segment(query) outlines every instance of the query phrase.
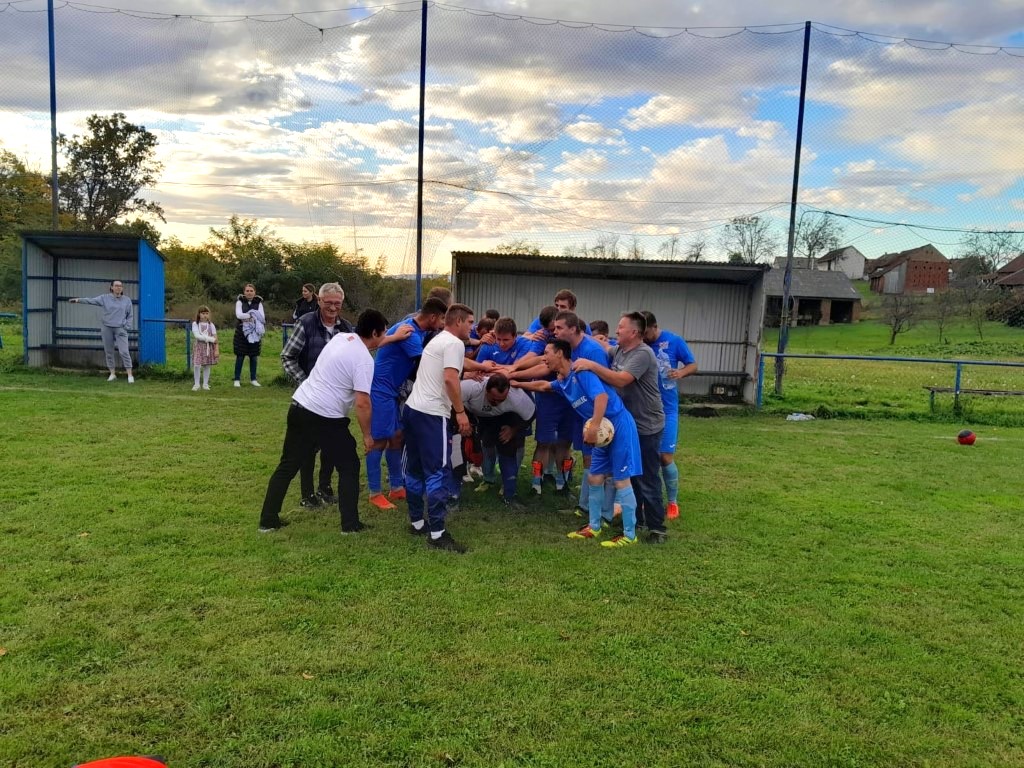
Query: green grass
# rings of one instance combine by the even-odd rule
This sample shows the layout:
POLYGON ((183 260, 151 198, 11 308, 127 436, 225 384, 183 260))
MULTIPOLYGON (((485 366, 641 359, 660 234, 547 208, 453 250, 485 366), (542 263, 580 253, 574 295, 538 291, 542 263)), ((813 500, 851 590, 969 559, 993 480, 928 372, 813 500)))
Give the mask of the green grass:
POLYGON ((293 487, 284 512, 293 524, 277 535, 255 531, 264 487, 279 454, 288 394, 280 388, 233 390, 222 364, 210 393, 191 393, 187 382, 141 380, 132 388, 93 377, 10 372, 0 375, 0 647, 0 766, 62 766, 117 753, 163 753, 174 768, 294 766, 1017 766, 1023 764, 1024 535, 1020 522, 1024 429, 986 428, 973 449, 956 446, 950 425, 859 421, 792 423, 770 416, 681 421, 682 514, 665 546, 610 551, 564 537, 579 521, 542 498, 525 518, 505 519, 493 498, 470 497, 450 526, 472 549, 463 557, 432 553, 405 532, 402 513, 363 512, 371 532, 342 538, 335 513, 301 510, 293 487))
MULTIPOLYGON (((996 398, 962 395, 960 411, 955 411, 952 395, 937 395, 935 414, 930 412, 927 386, 954 386, 956 366, 948 364, 814 360, 788 360, 782 398, 773 395, 774 361, 766 361, 765 409, 771 412, 813 411, 851 417, 876 417, 914 419, 938 419, 954 422, 1024 426, 1024 397, 996 398)), ((990 322, 984 326, 984 339, 979 339, 975 328, 964 321, 951 324, 943 333, 950 343, 939 343, 934 324, 924 323, 897 337, 896 344, 889 346, 887 326, 868 319, 857 324, 791 328, 787 351, 794 353, 1018 362, 1024 364, 1024 330, 990 322)), ((1024 367, 964 366, 961 384, 962 388, 1012 390, 1024 390, 1024 367)), ((775 352, 778 341, 778 329, 766 329, 762 349, 775 352)))

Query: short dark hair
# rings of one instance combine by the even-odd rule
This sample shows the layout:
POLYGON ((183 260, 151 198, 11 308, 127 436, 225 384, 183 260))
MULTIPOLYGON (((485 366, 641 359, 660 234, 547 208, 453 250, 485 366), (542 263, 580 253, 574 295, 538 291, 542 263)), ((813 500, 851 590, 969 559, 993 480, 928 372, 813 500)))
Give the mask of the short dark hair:
POLYGON ((652 312, 646 310, 641 312, 645 319, 647 327, 657 326, 657 320, 655 316, 652 312))
POLYGON ((626 318, 636 325, 641 336, 645 333, 647 326, 647 321, 643 312, 637 311, 630 311, 622 313, 622 317, 626 318))
POLYGON ((539 314, 539 319, 542 328, 546 329, 554 320, 559 311, 554 305, 549 305, 542 308, 539 314))
POLYGON ((517 327, 514 319, 510 317, 502 317, 497 320, 494 327, 495 334, 508 334, 513 336, 517 336, 517 327))
POLYGON ((598 334, 608 336, 609 334, 609 326, 607 322, 602 320, 595 320, 590 322, 591 333, 598 336, 598 334))
POLYGON ((575 309, 577 305, 577 297, 570 289, 561 289, 555 294, 554 301, 567 300, 571 309, 575 309))
POLYGON ((561 339, 552 339, 547 342, 546 346, 550 346, 554 348, 554 350, 566 360, 571 360, 572 352, 572 348, 568 341, 561 339))
POLYGON ((464 304, 455 303, 448 306, 445 316, 445 325, 451 325, 455 323, 463 321, 474 314, 472 309, 464 304))
POLYGON ((494 319, 485 316, 485 317, 479 320, 476 325, 477 334, 482 335, 494 329, 495 323, 494 319))
POLYGON ((434 298, 440 299, 446 307, 452 303, 452 293, 449 288, 442 286, 437 286, 431 288, 427 295, 427 299, 434 298))
POLYGON ((449 307, 444 301, 437 297, 430 297, 425 300, 420 310, 420 314, 427 315, 444 315, 449 307))
POLYGON ((362 338, 371 338, 374 334, 386 332, 387 326, 387 321, 384 315, 379 311, 373 308, 364 310, 358 317, 355 328, 355 332, 362 338))
POLYGON ((485 391, 490 390, 495 390, 502 393, 509 389, 509 380, 505 374, 501 373, 495 373, 488 378, 485 385, 485 391))
POLYGON ((562 311, 557 314, 554 320, 564 322, 567 328, 581 330, 585 327, 580 319, 574 312, 568 311, 562 311))
POLYGON ((496 309, 487 309, 484 314, 484 317, 497 321, 501 317, 500 312, 496 309))

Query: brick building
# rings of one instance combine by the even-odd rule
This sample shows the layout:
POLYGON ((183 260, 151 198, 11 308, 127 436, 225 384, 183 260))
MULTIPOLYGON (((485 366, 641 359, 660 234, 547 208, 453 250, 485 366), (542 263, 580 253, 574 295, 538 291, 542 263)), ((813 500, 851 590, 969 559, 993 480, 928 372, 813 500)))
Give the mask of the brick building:
POLYGON ((916 294, 942 292, 949 288, 949 261, 934 245, 929 244, 894 254, 888 254, 872 262, 869 274, 870 288, 873 292, 887 294, 916 294))

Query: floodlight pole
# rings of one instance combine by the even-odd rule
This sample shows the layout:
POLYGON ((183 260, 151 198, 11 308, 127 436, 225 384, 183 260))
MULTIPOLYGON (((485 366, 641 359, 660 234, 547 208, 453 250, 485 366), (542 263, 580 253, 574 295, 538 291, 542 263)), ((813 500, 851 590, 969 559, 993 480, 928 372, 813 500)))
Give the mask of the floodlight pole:
POLYGON ((417 201, 416 264, 415 291, 416 309, 420 308, 422 301, 422 255, 423 233, 423 196, 424 174, 425 118, 425 92, 426 70, 427 35, 428 0, 423 0, 422 5, 420 64, 419 120, 418 143, 417 201))
POLYGON ((50 108, 51 147, 51 225, 53 230, 59 230, 59 194, 57 161, 56 92, 55 53, 55 35, 54 4, 53 0, 47 0, 49 64, 50 108))
MULTIPOLYGON (((795 242, 796 214, 798 195, 807 81, 811 27, 811 21, 805 21, 801 79, 795 151, 794 170, 786 261, 783 284, 783 292, 777 353, 784 356, 788 342, 790 319, 790 308, 793 255, 795 242)), ((775 363, 775 394, 781 396, 785 364, 785 357, 777 357, 775 363)))

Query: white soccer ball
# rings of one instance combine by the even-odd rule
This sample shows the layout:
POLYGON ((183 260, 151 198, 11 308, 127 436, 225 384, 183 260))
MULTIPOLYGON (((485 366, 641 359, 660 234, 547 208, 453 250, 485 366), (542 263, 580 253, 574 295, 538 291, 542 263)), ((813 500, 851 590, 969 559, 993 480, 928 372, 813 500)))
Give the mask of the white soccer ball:
MULTIPOLYGON (((610 420, 603 417, 597 431, 597 440, 595 444, 598 447, 605 447, 611 443, 615 433, 614 426, 610 420)), ((585 423, 584 430, 589 429, 592 423, 592 419, 588 419, 585 423)))

